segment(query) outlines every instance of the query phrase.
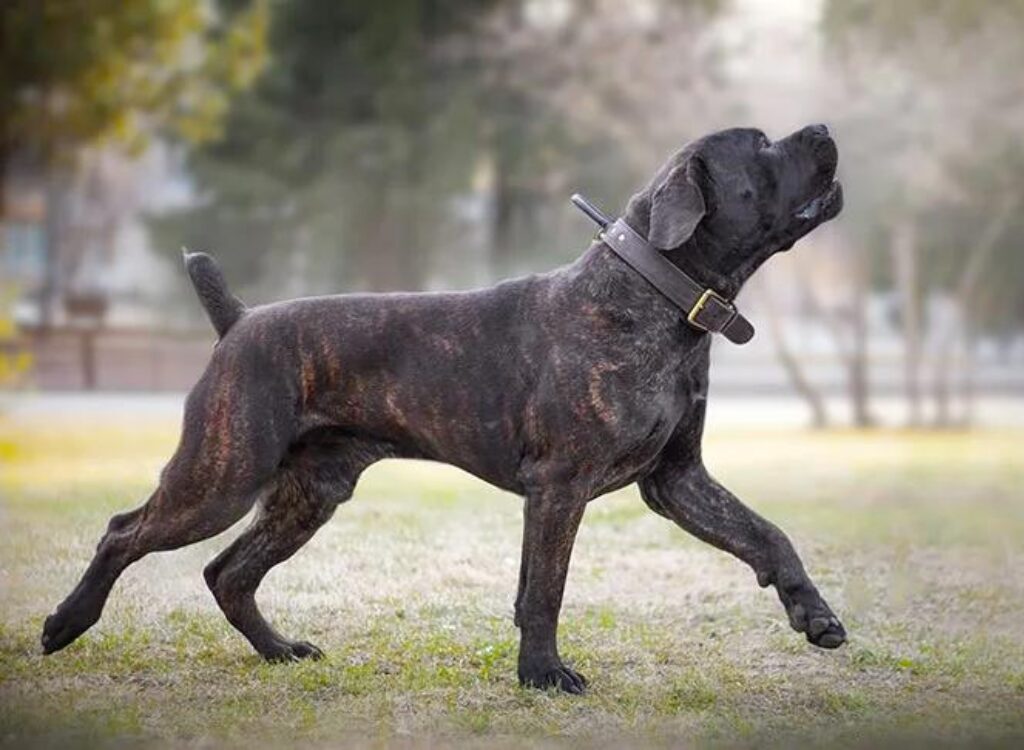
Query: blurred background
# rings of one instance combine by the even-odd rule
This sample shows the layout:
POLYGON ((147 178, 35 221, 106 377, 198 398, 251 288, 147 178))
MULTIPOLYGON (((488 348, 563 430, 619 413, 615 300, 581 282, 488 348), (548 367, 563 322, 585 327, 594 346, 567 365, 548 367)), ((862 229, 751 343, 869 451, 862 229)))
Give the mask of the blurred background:
POLYGON ((214 252, 238 293, 249 303, 331 291, 463 288, 572 261, 587 245, 593 228, 566 200, 577 189, 614 214, 675 148, 715 128, 753 124, 777 138, 811 121, 827 121, 839 143, 848 206, 840 218, 764 268, 740 298, 761 333, 749 347, 716 344, 713 387, 746 418, 801 424, 953 426, 1024 423, 1024 252, 1024 2, 836 0, 431 0, 137 0, 14 0, 4 4, 0 102, 2 345, 0 380, 14 391, 184 392, 208 357, 211 333, 180 267, 181 246, 214 252))
POLYGON ((276 746, 431 747, 771 747, 1024 747, 1024 221, 1024 0, 0 0, 0 747, 276 746), (77 581, 110 517, 145 499, 179 437, 183 397, 205 367, 215 338, 181 267, 181 246, 214 253, 236 292, 250 304, 313 293, 465 288, 570 262, 588 247, 595 227, 567 201, 578 190, 614 215, 674 149, 716 128, 756 125, 775 139, 811 122, 827 122, 838 143, 847 207, 839 217, 763 267, 739 297, 759 333, 747 347, 715 341, 704 457, 719 480, 790 534, 812 576, 851 634, 849 646, 827 653, 809 648, 745 566, 652 514, 630 487, 590 505, 576 544, 560 629, 564 655, 591 678, 592 695, 575 701, 518 689, 512 605, 519 560, 521 504, 452 467, 387 461, 367 471, 351 503, 259 591, 260 605, 285 634, 314 640, 330 658, 279 669, 261 664, 218 611, 200 575, 225 538, 142 560, 123 576, 99 625, 59 656, 39 656, 41 620, 77 581))

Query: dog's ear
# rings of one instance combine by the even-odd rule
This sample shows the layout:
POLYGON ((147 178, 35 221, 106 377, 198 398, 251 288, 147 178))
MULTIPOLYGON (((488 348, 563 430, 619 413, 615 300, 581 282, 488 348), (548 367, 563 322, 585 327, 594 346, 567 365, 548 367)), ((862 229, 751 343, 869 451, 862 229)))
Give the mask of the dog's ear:
POLYGON ((662 250, 669 250, 680 246, 692 235, 706 211, 705 201, 701 191, 694 178, 693 159, 688 159, 685 163, 672 168, 664 180, 655 188, 651 197, 649 243, 662 250))

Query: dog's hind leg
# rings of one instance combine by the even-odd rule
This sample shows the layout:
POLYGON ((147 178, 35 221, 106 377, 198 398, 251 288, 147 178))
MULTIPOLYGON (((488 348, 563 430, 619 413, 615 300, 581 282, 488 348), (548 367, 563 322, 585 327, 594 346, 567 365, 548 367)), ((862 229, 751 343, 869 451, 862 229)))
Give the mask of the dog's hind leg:
POLYGON ((112 518, 83 577, 74 589, 45 622, 41 641, 45 653, 52 653, 66 647, 99 620, 106 601, 116 581, 127 567, 150 552, 173 549, 206 539, 228 528, 246 513, 255 500, 255 492, 226 496, 200 491, 193 502, 179 491, 162 484, 145 504, 139 508, 112 518))
POLYGON ((337 506, 351 497, 357 479, 363 468, 389 453, 384 446, 352 439, 339 441, 308 439, 293 447, 273 480, 271 490, 264 499, 252 525, 206 567, 204 577, 229 622, 244 635, 256 651, 269 661, 292 661, 304 658, 319 658, 323 655, 319 648, 307 642, 290 640, 277 632, 261 614, 255 600, 255 594, 261 582, 270 569, 295 554, 333 514, 337 506))
POLYGON ((82 579, 44 624, 41 641, 46 654, 66 647, 96 622, 117 579, 129 565, 151 552, 171 550, 215 536, 239 520, 252 507, 263 485, 271 477, 287 446, 287 437, 266 429, 251 431, 250 426, 275 422, 258 402, 230 398, 230 393, 203 380, 188 400, 182 442, 162 474, 160 485, 143 506, 112 518, 82 579))

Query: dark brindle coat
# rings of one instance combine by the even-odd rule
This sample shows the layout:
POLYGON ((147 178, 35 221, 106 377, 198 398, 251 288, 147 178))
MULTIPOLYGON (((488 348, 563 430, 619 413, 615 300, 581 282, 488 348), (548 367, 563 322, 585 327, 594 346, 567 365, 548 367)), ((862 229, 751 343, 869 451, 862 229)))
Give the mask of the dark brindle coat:
MULTIPOLYGON (((221 339, 204 374, 187 398, 182 439, 149 500, 138 509, 113 518, 82 581, 45 623, 42 641, 46 653, 62 649, 97 621, 114 581, 127 566, 152 551, 174 549, 221 533, 260 501, 262 507, 251 526, 208 566, 204 576, 229 621, 269 660, 320 656, 317 647, 280 636, 260 615, 253 596, 266 572, 296 552, 352 493, 361 471, 384 457, 415 457, 447 462, 525 498, 521 572, 514 618, 522 633, 518 675, 523 683, 581 693, 586 681, 561 661, 556 646, 557 622, 573 540, 588 501, 636 481, 652 510, 750 564, 762 586, 775 585, 793 627, 818 646, 837 647, 845 632, 813 585, 787 537, 716 483, 703 467, 700 450, 708 382, 710 336, 688 326, 679 310, 601 243, 594 243, 573 265, 476 291, 429 294, 346 295, 301 299, 247 309, 227 291, 218 269, 206 255, 188 255, 187 267, 221 339)), ((810 126, 774 144, 757 130, 728 130, 706 137, 679 151, 626 207, 628 222, 696 280, 731 298, 761 263, 840 211, 841 191, 833 179, 838 153, 824 126, 810 126)))

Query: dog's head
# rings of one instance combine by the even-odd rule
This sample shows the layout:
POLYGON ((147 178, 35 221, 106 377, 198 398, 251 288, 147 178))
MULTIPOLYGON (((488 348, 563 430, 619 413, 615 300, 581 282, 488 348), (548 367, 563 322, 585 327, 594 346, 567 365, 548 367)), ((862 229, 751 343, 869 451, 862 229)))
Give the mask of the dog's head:
POLYGON ((717 132, 692 143, 673 156, 645 189, 633 197, 627 209, 627 221, 680 266, 711 284, 735 289, 771 254, 786 249, 821 224, 835 217, 842 208, 842 188, 834 178, 839 153, 825 125, 810 125, 774 143, 757 129, 733 129, 717 132))

